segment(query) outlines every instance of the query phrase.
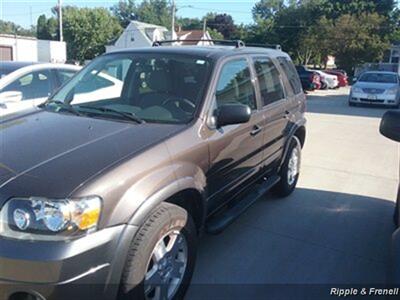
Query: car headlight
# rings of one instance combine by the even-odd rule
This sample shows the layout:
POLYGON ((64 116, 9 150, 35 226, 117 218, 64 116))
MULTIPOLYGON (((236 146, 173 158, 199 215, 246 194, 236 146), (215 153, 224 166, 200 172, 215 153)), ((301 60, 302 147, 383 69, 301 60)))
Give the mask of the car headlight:
POLYGON ((386 94, 392 95, 396 95, 398 91, 398 88, 396 87, 392 87, 394 88, 390 88, 386 90, 386 94))
POLYGON ((352 90, 353 93, 362 93, 363 92, 361 88, 357 87, 353 87, 352 90))
POLYGON ((100 216, 102 203, 101 199, 96 196, 91 196, 77 199, 65 199, 27 198, 14 198, 8 201, 3 207, 0 212, 0 236, 19 239, 36 240, 65 240, 80 237, 96 230, 100 216))

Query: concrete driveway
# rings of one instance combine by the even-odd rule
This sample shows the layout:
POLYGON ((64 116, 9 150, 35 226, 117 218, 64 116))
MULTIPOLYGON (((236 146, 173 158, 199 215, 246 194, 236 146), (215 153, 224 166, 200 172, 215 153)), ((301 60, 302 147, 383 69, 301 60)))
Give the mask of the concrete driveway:
POLYGON ((341 284, 354 285, 377 285, 385 282, 388 264, 390 240, 393 229, 392 216, 398 181, 398 145, 381 136, 378 131, 380 119, 386 109, 362 107, 348 107, 347 102, 348 88, 332 91, 316 91, 308 96, 308 135, 303 154, 302 171, 297 190, 287 199, 278 199, 268 195, 257 203, 221 234, 216 236, 206 235, 201 239, 193 284, 186 295, 188 299, 333 299, 329 294, 330 288, 341 284))

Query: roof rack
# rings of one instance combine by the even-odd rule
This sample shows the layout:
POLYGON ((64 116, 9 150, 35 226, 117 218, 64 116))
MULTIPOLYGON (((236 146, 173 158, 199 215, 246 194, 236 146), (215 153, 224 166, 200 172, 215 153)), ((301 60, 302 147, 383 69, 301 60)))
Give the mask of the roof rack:
POLYGON ((245 47, 245 43, 243 41, 239 40, 228 40, 208 39, 188 39, 182 40, 176 39, 174 40, 169 40, 157 41, 153 42, 152 46, 155 47, 161 46, 164 44, 168 44, 182 42, 211 42, 215 44, 217 44, 229 46, 235 46, 236 48, 240 48, 245 47))
POLYGON ((245 45, 252 47, 253 47, 270 48, 278 50, 282 50, 281 45, 277 44, 264 44, 254 43, 250 43, 245 45))

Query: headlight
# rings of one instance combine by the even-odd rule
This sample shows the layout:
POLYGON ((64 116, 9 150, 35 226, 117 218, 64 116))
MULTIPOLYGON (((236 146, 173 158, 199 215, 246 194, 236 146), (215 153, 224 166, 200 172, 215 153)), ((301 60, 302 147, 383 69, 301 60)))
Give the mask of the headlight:
POLYGON ((392 87, 394 88, 390 88, 386 90, 386 94, 392 95, 396 95, 398 91, 398 88, 396 87, 392 87))
POLYGON ((78 199, 61 199, 63 200, 40 198, 31 198, 27 199, 21 198, 15 198, 8 201, 3 207, 0 212, 0 236, 19 239, 38 240, 64 240, 79 237, 96 230, 101 211, 101 199, 96 196, 92 196, 78 199))
POLYGON ((353 93, 362 93, 363 92, 361 88, 355 87, 353 87, 352 90, 353 93))

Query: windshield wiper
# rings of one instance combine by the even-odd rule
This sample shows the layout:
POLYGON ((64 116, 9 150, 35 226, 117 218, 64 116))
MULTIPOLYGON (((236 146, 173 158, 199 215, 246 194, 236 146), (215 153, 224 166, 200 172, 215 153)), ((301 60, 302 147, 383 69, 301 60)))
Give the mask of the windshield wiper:
POLYGON ((106 107, 98 107, 83 105, 79 105, 78 108, 90 109, 104 113, 112 113, 121 116, 125 119, 133 121, 139 124, 145 123, 143 122, 145 121, 141 119, 133 113, 125 112, 121 111, 106 107))
POLYGON ((40 107, 42 108, 47 106, 50 104, 55 104, 61 108, 69 112, 78 116, 79 116, 83 115, 75 109, 71 104, 66 103, 62 101, 56 100, 51 100, 44 103, 39 106, 40 107))

